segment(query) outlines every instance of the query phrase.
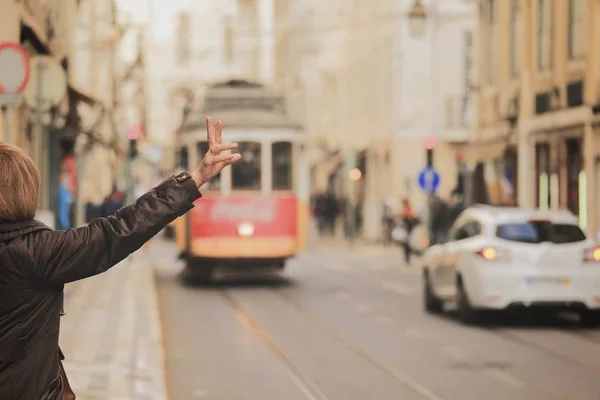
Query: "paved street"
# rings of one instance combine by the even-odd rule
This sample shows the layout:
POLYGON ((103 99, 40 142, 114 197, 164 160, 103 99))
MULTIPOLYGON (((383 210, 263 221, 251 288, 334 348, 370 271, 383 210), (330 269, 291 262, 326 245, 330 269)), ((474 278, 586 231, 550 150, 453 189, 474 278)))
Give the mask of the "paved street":
POLYGON ((535 321, 500 321, 490 327, 472 328, 459 325, 450 315, 439 317, 423 314, 420 298, 420 278, 417 271, 399 265, 390 251, 379 257, 342 251, 311 251, 291 263, 283 275, 260 277, 227 277, 213 286, 203 287, 182 284, 178 276, 182 266, 175 259, 175 253, 170 244, 163 242, 154 247, 160 307, 166 346, 167 388, 172 400, 202 399, 243 400, 367 400, 419 399, 434 400, 528 400, 547 399, 600 400, 600 331, 583 331, 567 320, 535 321))
POLYGON ((155 288, 152 269, 148 268, 148 254, 138 252, 104 274, 66 285, 65 294, 65 315, 61 320, 60 344, 66 358, 64 363, 69 379, 78 399, 87 400, 165 399, 163 349, 155 288))

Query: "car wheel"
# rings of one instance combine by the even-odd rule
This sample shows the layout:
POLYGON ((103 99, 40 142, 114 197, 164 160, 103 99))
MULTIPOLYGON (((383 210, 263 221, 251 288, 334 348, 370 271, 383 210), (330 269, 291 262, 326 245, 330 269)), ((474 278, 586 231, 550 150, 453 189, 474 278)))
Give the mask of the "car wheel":
POLYGON ((478 318, 479 316, 477 312, 472 306, 469 300, 466 292, 463 286, 462 282, 457 282, 457 316, 459 321, 464 324, 474 324, 478 322, 478 318))
POLYGON ((600 327, 600 311, 595 311, 597 310, 592 311, 588 310, 589 311, 586 311, 580 315, 580 322, 581 326, 589 328, 596 328, 600 327))
POLYGON ((424 303, 425 311, 429 313, 437 314, 442 312, 443 308, 443 302, 438 298, 437 298, 433 292, 428 272, 423 273, 423 289, 424 303))

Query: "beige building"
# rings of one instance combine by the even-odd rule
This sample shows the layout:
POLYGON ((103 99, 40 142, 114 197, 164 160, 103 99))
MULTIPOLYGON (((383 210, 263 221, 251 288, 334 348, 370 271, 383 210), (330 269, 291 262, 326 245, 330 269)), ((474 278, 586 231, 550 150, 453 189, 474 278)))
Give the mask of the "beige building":
POLYGON ((470 132, 468 86, 470 46, 476 24, 476 7, 461 0, 432 0, 423 2, 428 13, 424 37, 411 38, 409 13, 415 4, 414 0, 330 1, 303 0, 276 2, 276 81, 286 92, 295 117, 305 125, 313 143, 313 191, 321 191, 329 187, 353 199, 363 218, 362 234, 368 240, 378 240, 382 233, 381 225, 384 200, 389 197, 410 199, 418 212, 423 210, 426 197, 417 185, 417 176, 426 164, 426 153, 423 142, 426 135, 434 133, 439 141, 434 156, 434 165, 442 175, 440 192, 445 198, 458 183, 457 144, 466 141, 470 132), (348 171, 344 166, 357 167, 363 175, 352 185, 348 171))
POLYGON ((67 77, 68 87, 62 102, 48 112, 38 114, 24 103, 0 114, 0 139, 16 144, 27 150, 39 166, 42 174, 42 185, 40 209, 46 213, 57 214, 62 156, 66 153, 63 144, 68 141, 74 146, 78 181, 76 197, 76 224, 83 223, 83 207, 86 200, 101 202, 104 197, 109 194, 116 175, 117 155, 122 147, 115 130, 115 113, 120 95, 116 82, 118 57, 117 52, 121 33, 116 22, 116 3, 112 1, 76 0, 0 0, 0 42, 9 41, 20 42, 32 58, 37 55, 48 55, 61 65, 67 77), (6 117, 10 113, 11 134, 6 133, 6 117))
MULTIPOLYGON (((42 176, 42 183, 40 201, 40 209, 46 212, 55 210, 56 204, 59 155, 57 139, 64 130, 69 128, 74 118, 75 105, 80 99, 75 91, 69 90, 63 101, 50 111, 38 114, 23 102, 18 105, 10 106, 0 113, 0 140, 22 147, 31 155, 40 168, 42 176)), ((17 2, 12 0, 0 0, 0 42, 11 42, 21 44, 31 58, 40 55, 48 55, 67 71, 72 28, 76 10, 77 0, 25 0, 17 2)))
POLYGON ((495 0, 480 1, 479 33, 480 37, 478 68, 479 79, 475 89, 479 113, 473 141, 466 150, 466 156, 471 163, 478 164, 478 177, 488 193, 478 193, 479 199, 495 203, 518 202, 519 206, 547 209, 567 208, 580 217, 580 226, 595 236, 600 228, 600 213, 597 206, 600 196, 600 118, 598 114, 600 94, 600 0, 495 0))

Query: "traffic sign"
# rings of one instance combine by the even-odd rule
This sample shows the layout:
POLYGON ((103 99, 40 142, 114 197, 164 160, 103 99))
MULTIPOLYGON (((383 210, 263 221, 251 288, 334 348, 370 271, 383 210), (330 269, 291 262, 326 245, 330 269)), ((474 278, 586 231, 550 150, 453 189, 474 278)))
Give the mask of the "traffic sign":
POLYGON ((423 145, 426 150, 434 150, 437 145, 438 141, 436 135, 432 134, 427 134, 429 135, 426 135, 423 141, 423 145))
POLYGON ((21 94, 28 85, 30 77, 30 60, 28 55, 24 48, 19 43, 11 42, 0 43, 0 106, 13 105, 17 105, 21 103, 22 98, 21 94))
POLYGON ((26 103, 30 108, 39 112, 47 112, 53 107, 58 105, 62 101, 66 94, 68 85, 66 73, 61 64, 51 57, 43 55, 39 55, 31 58, 31 82, 28 84, 23 93, 26 103))
POLYGON ((127 136, 128 140, 135 140, 139 139, 142 135, 143 134, 143 130, 141 126, 139 125, 135 125, 130 127, 127 129, 127 136))
POLYGON ((434 194, 438 189, 440 184, 441 178, 439 174, 435 169, 431 168, 425 168, 419 173, 418 178, 418 183, 420 188, 425 192, 429 194, 434 194))

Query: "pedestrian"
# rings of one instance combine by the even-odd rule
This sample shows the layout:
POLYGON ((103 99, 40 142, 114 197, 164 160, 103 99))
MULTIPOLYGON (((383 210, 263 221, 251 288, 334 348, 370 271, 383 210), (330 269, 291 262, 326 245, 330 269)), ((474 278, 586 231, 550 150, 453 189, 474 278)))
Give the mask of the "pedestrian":
POLYGON ((0 143, 0 293, 0 400, 53 400, 74 398, 62 366, 63 356, 59 348, 59 325, 65 284, 102 273, 120 262, 150 239, 169 223, 193 208, 193 202, 201 197, 199 189, 226 166, 240 160, 239 154, 221 154, 222 151, 235 149, 236 144, 221 144, 222 124, 218 123, 215 128, 211 120, 207 117, 207 128, 209 151, 199 165, 191 174, 186 172, 168 179, 143 196, 133 205, 122 208, 115 216, 95 219, 88 226, 64 231, 54 231, 34 218, 37 209, 40 183, 40 172, 30 157, 20 148, 0 143))
POLYGON ((336 237, 336 224, 339 213, 339 202, 332 190, 329 190, 324 199, 324 217, 326 232, 332 237, 336 237))
POLYGON ((430 209, 429 213, 430 217, 430 224, 429 228, 430 232, 430 244, 432 245, 442 243, 447 233, 447 211, 448 207, 445 201, 438 195, 432 195, 429 199, 429 205, 430 209))
POLYGON ((410 263, 411 256, 413 252, 411 241, 411 236, 415 226, 417 225, 417 218, 408 199, 403 199, 402 204, 402 208, 400 216, 403 225, 406 232, 406 239, 402 243, 406 265, 409 265, 410 263))

